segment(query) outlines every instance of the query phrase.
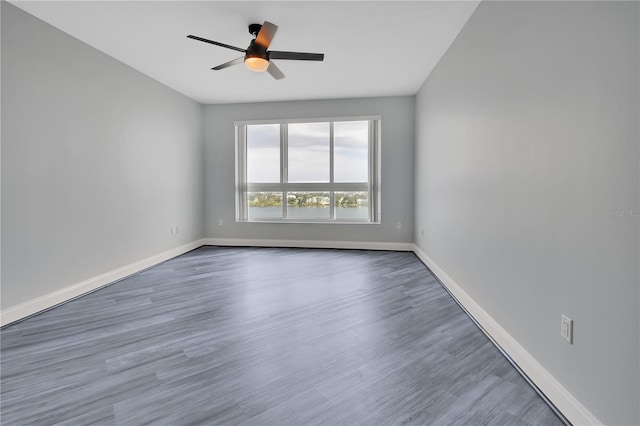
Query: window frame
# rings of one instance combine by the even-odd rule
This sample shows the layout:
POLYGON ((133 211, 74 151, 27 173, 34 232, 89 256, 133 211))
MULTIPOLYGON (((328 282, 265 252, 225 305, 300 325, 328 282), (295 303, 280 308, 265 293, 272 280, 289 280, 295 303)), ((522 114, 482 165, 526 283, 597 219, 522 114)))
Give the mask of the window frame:
POLYGON ((261 223, 320 223, 343 224, 380 224, 380 175, 381 115, 372 116, 355 116, 263 120, 235 121, 235 162, 236 166, 235 187, 235 198, 236 222, 261 223), (288 182, 288 138, 287 125, 294 123, 316 123, 319 122, 330 122, 329 160, 330 174, 329 182, 311 183, 301 183, 288 182), (346 121, 369 121, 368 156, 368 182, 334 182, 334 123, 346 121), (247 149, 246 130, 248 125, 259 125, 262 124, 280 124, 280 182, 268 183, 247 183, 247 149), (328 219, 318 218, 287 218, 287 193, 292 192, 329 192, 330 198, 329 208, 330 214, 328 219), (282 192, 283 196, 281 218, 249 219, 248 192, 282 192), (368 218, 335 218, 335 192, 351 192, 360 191, 369 193, 368 208, 368 218))

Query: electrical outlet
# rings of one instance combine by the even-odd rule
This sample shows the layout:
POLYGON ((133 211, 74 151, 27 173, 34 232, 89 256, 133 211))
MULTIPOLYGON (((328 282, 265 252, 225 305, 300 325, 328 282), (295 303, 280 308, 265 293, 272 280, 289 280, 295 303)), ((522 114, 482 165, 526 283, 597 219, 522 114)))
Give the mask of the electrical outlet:
POLYGON ((218 226, 223 226, 223 220, 224 219, 220 218, 218 220, 218 226))
POLYGON ((396 224, 396 229, 399 230, 402 228, 402 222, 398 221, 396 224))
POLYGON ((561 315, 561 337, 571 344, 573 343, 573 320, 564 315, 561 315))
POLYGON ((180 230, 179 226, 176 225, 175 228, 175 232, 176 234, 180 232, 180 230))

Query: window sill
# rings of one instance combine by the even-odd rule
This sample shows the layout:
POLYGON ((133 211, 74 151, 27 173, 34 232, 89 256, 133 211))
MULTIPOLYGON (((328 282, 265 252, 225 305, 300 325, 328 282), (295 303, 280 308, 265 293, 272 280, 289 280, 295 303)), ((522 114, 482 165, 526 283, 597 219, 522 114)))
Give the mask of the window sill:
POLYGON ((379 225, 381 222, 373 222, 366 220, 316 220, 294 219, 261 219, 259 220, 236 220, 236 223, 257 223, 280 224, 319 224, 350 225, 379 225))

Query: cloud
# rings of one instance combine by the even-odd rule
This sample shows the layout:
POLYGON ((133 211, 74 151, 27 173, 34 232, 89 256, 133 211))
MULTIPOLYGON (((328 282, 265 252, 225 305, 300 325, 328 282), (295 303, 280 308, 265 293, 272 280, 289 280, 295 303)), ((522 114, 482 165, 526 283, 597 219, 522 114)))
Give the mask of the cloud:
POLYGON ((368 121, 350 121, 346 122, 334 122, 334 141, 337 149, 355 149, 359 150, 363 149, 367 149, 368 143, 369 124, 368 121))
POLYGON ((271 183, 280 181, 280 152, 279 147, 262 148, 255 150, 250 150, 247 154, 247 178, 248 182, 260 183, 269 182, 271 183))
POLYGON ((288 126, 288 141, 289 147, 304 148, 310 148, 320 150, 325 147, 329 148, 330 134, 330 123, 326 122, 319 122, 317 123, 290 123, 288 126))
MULTIPOLYGON (((317 122, 313 123, 289 123, 288 142, 289 182, 329 182, 330 123, 326 122, 317 122)), ((335 180, 339 182, 367 182, 368 170, 368 121, 363 121, 334 122, 334 142, 335 180)), ((280 182, 280 124, 275 124, 247 125, 247 138, 248 152, 247 156, 248 182, 280 182)))
POLYGON ((326 149, 321 151, 312 147, 304 149, 290 149, 288 161, 289 170, 288 171, 289 182, 329 182, 330 174, 329 176, 330 166, 329 148, 327 145, 326 149))

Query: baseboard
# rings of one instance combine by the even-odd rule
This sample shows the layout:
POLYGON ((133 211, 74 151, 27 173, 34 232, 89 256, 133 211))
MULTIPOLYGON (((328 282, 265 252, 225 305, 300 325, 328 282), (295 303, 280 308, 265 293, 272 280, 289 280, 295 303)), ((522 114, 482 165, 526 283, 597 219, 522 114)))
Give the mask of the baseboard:
POLYGON ((517 365, 563 415, 574 425, 602 425, 602 423, 565 388, 530 354, 479 305, 437 264, 424 253, 419 247, 414 245, 414 252, 436 276, 439 280, 490 337, 517 365))
POLYGON ((414 247, 413 243, 375 242, 347 241, 298 240, 249 239, 226 238, 206 238, 202 240, 204 245, 227 246, 267 247, 315 248, 353 249, 376 250, 403 251, 413 251, 414 247))
POLYGON ((202 240, 196 240, 196 241, 177 247, 119 268, 91 278, 56 291, 36 298, 15 306, 11 307, 0 312, 0 326, 4 326, 38 313, 110 284, 172 258, 197 248, 204 244, 202 240))

